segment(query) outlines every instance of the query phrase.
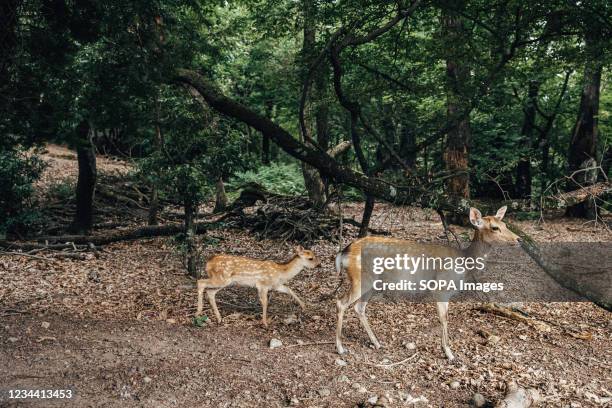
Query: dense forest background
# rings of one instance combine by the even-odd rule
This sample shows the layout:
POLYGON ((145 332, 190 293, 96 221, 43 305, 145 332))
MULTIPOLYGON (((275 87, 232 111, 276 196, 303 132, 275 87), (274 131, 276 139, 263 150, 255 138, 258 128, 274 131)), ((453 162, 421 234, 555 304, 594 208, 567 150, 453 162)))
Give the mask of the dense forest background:
MULTIPOLYGON (((376 198, 449 210, 464 208, 458 199, 516 200, 526 212, 541 209, 545 197, 607 181, 610 165, 610 52, 611 10, 609 2, 531 1, 385 1, 325 2, 315 1, 120 1, 10 0, 2 3, 0 155, 2 221, 0 227, 4 234, 35 235, 38 221, 31 188, 42 168, 33 148, 48 142, 65 144, 78 152, 79 176, 75 187, 76 213, 68 230, 84 233, 93 227, 92 199, 96 182, 95 152, 130 159, 136 166, 139 179, 151 187, 147 194, 149 224, 156 224, 160 205, 166 198, 182 204, 190 220, 201 202, 215 197, 220 211, 246 182, 256 182, 275 194, 307 194, 315 208, 324 209, 336 196, 366 201, 363 220, 364 232, 376 198)), ((597 219, 599 209, 606 207, 606 189, 565 210, 568 215, 597 219)))

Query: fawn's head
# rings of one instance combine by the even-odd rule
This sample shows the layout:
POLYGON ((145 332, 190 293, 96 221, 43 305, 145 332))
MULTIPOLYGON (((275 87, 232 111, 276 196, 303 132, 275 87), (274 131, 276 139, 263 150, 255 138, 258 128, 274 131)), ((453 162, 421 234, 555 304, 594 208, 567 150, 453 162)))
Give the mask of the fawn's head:
POLYGON ((471 207, 469 216, 471 224, 476 228, 474 239, 480 241, 491 244, 494 243, 515 243, 520 242, 520 238, 507 228, 506 224, 502 220, 508 207, 504 206, 497 211, 496 216, 487 216, 483 217, 480 211, 475 208, 471 207))
POLYGON ((305 249, 301 246, 297 246, 295 249, 296 254, 302 261, 305 267, 309 268, 313 268, 317 267, 320 263, 319 259, 316 256, 313 251, 305 249))

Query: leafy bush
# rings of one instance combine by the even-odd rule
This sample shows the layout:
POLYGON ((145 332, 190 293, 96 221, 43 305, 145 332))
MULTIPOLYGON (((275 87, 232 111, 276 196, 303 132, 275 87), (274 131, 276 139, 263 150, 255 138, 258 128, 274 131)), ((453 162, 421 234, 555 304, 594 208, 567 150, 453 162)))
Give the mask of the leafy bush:
POLYGON ((236 173, 230 180, 226 186, 229 191, 238 191, 242 185, 251 182, 255 182, 260 184, 270 191, 279 194, 289 195, 304 194, 306 191, 303 178, 302 171, 299 165, 293 163, 289 164, 285 163, 274 163, 268 166, 261 166, 255 170, 251 170, 236 173))
POLYGON ((0 235, 4 236, 8 232, 22 232, 34 224, 39 218, 34 207, 34 188, 33 184, 39 177, 44 167, 44 163, 35 155, 28 155, 23 149, 0 150, 0 215, 0 235))
POLYGON ((53 199, 61 201, 65 201, 73 198, 75 190, 75 186, 76 180, 69 178, 65 178, 56 181, 50 185, 47 191, 47 196, 53 199))

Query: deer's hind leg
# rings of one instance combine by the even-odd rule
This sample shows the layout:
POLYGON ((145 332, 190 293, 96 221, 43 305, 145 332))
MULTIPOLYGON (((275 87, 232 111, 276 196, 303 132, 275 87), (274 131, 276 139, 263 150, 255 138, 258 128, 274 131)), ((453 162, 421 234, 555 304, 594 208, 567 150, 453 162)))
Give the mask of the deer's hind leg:
POLYGON ((354 309, 359 319, 361 324, 368 335, 372 343, 376 349, 379 349, 381 346, 370 326, 366 314, 366 309, 368 302, 370 296, 365 296, 367 297, 361 299, 355 304, 354 309))
POLYGON ((336 346, 338 354, 344 354, 346 351, 342 345, 341 339, 342 335, 343 322, 344 314, 347 308, 357 300, 360 296, 360 285, 354 285, 346 295, 339 299, 338 298, 336 303, 337 307, 337 317, 336 340, 336 346))

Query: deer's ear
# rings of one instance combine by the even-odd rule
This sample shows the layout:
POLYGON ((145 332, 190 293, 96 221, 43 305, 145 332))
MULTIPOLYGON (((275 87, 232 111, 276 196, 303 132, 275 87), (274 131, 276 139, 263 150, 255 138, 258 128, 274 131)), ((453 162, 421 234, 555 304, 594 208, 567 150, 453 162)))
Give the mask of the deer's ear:
POLYGON ((495 216, 497 219, 501 221, 505 215, 505 214, 507 210, 507 206, 502 206, 497 212, 495 216))
POLYGON ((300 245, 296 246, 295 249, 296 253, 300 253, 304 251, 304 248, 300 245))
POLYGON ((471 206, 470 210, 469 217, 471 224, 475 227, 479 229, 483 227, 484 225, 484 221, 483 221, 481 212, 477 209, 471 206))

